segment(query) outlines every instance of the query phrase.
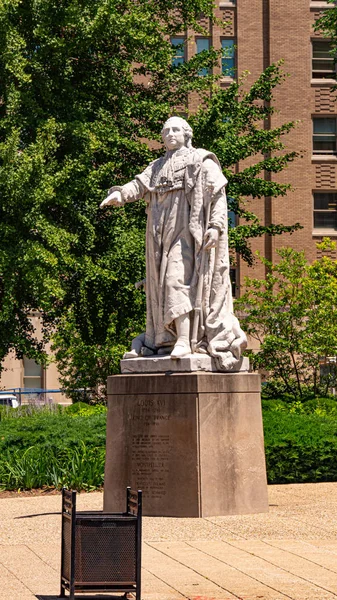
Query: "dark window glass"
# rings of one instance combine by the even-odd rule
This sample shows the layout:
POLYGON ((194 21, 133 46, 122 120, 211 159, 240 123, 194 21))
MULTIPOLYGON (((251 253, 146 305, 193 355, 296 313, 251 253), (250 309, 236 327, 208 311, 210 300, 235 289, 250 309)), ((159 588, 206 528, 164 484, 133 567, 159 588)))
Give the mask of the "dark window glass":
POLYGON ((234 77, 235 67, 235 56, 234 39, 223 39, 222 42, 223 55, 222 60, 222 75, 230 77, 234 77))
MULTIPOLYGON (((196 41, 196 50, 197 54, 198 54, 204 51, 208 51, 210 47, 210 40, 207 38, 197 38, 196 41)), ((207 68, 204 68, 200 70, 198 74, 201 76, 205 76, 208 75, 209 71, 207 68)))
POLYGON ((314 229, 324 229, 337 230, 337 193, 331 192, 318 192, 314 194, 314 229))
POLYGON ((336 153, 336 119, 327 117, 325 118, 313 118, 313 150, 314 154, 327 154, 336 153))
POLYGON ((234 228, 236 225, 236 217, 235 212, 230 210, 229 212, 228 210, 228 216, 229 226, 230 228, 234 228))
POLYGON ((232 288, 232 296, 235 298, 237 294, 237 285, 236 287, 237 279, 237 272, 235 268, 230 268, 230 277, 232 288))
POLYGON ((175 50, 175 55, 172 62, 173 66, 177 67, 185 62, 185 50, 184 46, 185 42, 185 38, 181 37, 173 37, 175 38, 171 38, 171 43, 175 50))
POLYGON ((312 78, 323 78, 336 79, 335 64, 334 58, 331 54, 331 45, 329 41, 323 40, 316 40, 312 42, 312 78))

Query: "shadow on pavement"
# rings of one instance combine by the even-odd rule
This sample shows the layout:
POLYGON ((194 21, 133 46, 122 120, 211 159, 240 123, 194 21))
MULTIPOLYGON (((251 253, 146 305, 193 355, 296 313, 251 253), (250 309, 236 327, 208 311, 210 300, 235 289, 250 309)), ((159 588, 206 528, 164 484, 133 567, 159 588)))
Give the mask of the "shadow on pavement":
POLYGON ((26 515, 14 517, 14 519, 24 519, 38 517, 42 516, 55 515, 61 515, 61 511, 53 511, 55 512, 38 513, 36 514, 26 515))

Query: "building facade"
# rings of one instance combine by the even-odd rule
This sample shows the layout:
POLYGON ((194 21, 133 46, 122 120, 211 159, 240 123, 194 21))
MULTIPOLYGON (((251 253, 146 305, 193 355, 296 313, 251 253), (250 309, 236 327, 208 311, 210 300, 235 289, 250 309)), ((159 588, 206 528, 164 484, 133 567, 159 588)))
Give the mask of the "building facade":
MULTIPOLYGON (((25 357, 21 359, 17 358, 14 352, 10 352, 6 357, 3 364, 3 370, 1 374, 0 385, 0 390, 9 390, 16 394, 22 404, 34 403, 38 404, 48 402, 68 404, 70 401, 60 389, 60 385, 58 371, 55 362, 52 362, 45 368, 38 364, 32 359, 25 357), (39 393, 40 390, 46 390, 45 393, 39 393)), ((41 321, 37 315, 31 317, 37 339, 42 339, 41 325, 41 321)), ((51 350, 47 347, 47 354, 51 350)))
MULTIPOLYGON (((226 21, 225 27, 210 24, 205 18, 202 23, 209 32, 209 37, 187 36, 185 56, 181 53, 176 60, 181 61, 212 45, 216 49, 227 48, 227 57, 218 69, 224 73, 219 85, 226 87, 235 75, 249 70, 247 85, 251 84, 271 63, 284 59, 284 71, 290 75, 275 91, 274 105, 278 110, 271 118, 271 128, 276 127, 288 121, 297 121, 297 126, 284 138, 288 151, 294 150, 302 154, 282 172, 271 176, 277 181, 291 184, 293 189, 286 197, 252 200, 250 207, 259 217, 265 226, 272 223, 290 225, 299 222, 304 228, 293 233, 272 237, 268 236, 252 241, 253 251, 259 250, 268 260, 277 260, 276 249, 288 245, 297 250, 305 250, 309 262, 321 255, 315 244, 325 236, 337 239, 337 204, 336 181, 337 155, 336 139, 337 131, 337 93, 331 90, 336 82, 334 59, 329 55, 330 43, 322 34, 314 31, 314 24, 324 10, 329 10, 330 4, 321 0, 298 0, 291 2, 284 0, 232 0, 223 1, 219 0, 216 15, 226 21)), ((236 294, 242 286, 246 275, 264 277, 266 268, 257 262, 252 269, 238 259, 235 271, 236 294)), ((336 253, 332 253, 332 258, 337 258, 336 253)))
MULTIPOLYGON (((208 36, 182 35, 172 39, 172 43, 178 47, 174 61, 178 64, 213 45, 216 49, 226 48, 226 57, 218 67, 218 73, 222 75, 220 86, 227 87, 236 75, 249 70, 247 85, 251 84, 270 63, 284 59, 284 70, 290 75, 275 91, 274 103, 278 111, 271 118, 271 127, 276 127, 288 121, 298 121, 297 125, 285 138, 287 150, 300 152, 301 156, 280 173, 271 175, 279 182, 291 184, 294 189, 284 197, 252 200, 250 207, 260 218, 262 224, 281 223, 288 225, 300 222, 303 228, 290 235, 260 238, 252 242, 253 251, 258 250, 270 260, 277 260, 276 249, 288 245, 297 250, 305 250, 309 262, 321 255, 315 244, 326 235, 337 240, 337 193, 336 189, 337 173, 337 93, 331 90, 336 82, 334 61, 329 54, 329 42, 322 35, 314 30, 314 24, 324 10, 329 10, 330 5, 322 0, 296 0, 292 2, 284 0, 218 0, 217 16, 225 20, 225 27, 216 24, 211 26, 208 19, 201 19, 202 25, 209 32, 208 36)), ((57 369, 54 362, 45 370, 28 359, 18 360, 12 355, 8 355, 0 383, 1 388, 34 388, 59 389, 57 369)), ((251 268, 238 259, 233 274, 237 296, 246 276, 265 277, 265 267, 258 262, 251 268)), ((66 400, 61 394, 54 394, 54 401, 66 400)), ((197 107, 196 101, 191 98, 191 110, 197 107)), ((337 259, 336 251, 331 257, 337 259)))

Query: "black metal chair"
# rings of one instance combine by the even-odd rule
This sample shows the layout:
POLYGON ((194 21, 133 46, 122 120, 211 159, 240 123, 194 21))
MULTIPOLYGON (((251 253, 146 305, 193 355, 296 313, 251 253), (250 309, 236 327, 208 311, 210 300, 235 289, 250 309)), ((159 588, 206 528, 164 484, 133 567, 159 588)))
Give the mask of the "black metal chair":
POLYGON ((134 492, 127 488, 125 513, 106 513, 99 511, 76 512, 76 492, 62 489, 62 536, 61 559, 61 586, 60 597, 64 598, 68 590, 70 600, 74 600, 76 593, 115 592, 124 593, 126 599, 129 593, 134 593, 137 600, 141 600, 141 557, 142 491, 134 492))

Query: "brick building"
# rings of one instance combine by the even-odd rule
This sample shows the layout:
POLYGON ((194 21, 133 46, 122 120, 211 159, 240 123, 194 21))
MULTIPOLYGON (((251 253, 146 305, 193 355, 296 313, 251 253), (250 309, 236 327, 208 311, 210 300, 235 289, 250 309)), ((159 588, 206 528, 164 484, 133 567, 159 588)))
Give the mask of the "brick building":
MULTIPOLYGON (((319 256, 314 242, 320 241, 324 235, 337 239, 337 198, 336 185, 337 151, 336 141, 337 129, 337 94, 330 91, 335 82, 335 67, 329 55, 328 42, 319 34, 314 32, 313 25, 323 10, 329 9, 327 2, 320 0, 295 0, 291 2, 284 0, 218 0, 217 16, 224 18, 227 24, 224 29, 215 24, 211 29, 208 20, 204 19, 202 23, 209 31, 209 36, 181 36, 171 40, 177 47, 176 63, 180 62, 212 45, 217 49, 227 48, 228 56, 218 68, 227 71, 220 84, 227 87, 236 72, 249 71, 248 83, 252 83, 270 63, 285 59, 285 71, 291 75, 275 92, 275 103, 280 112, 271 117, 272 128, 287 121, 298 120, 298 125, 287 137, 287 149, 303 152, 303 158, 299 158, 280 174, 274 175, 279 181, 293 184, 294 191, 283 198, 258 200, 251 203, 251 207, 264 224, 273 223, 292 224, 299 221, 304 228, 292 234, 257 240, 252 244, 253 250, 259 250, 268 258, 274 261, 276 249, 287 244, 298 250, 305 249, 309 261, 319 256), (179 45, 187 39, 184 52, 179 45)), ((0 382, 1 387, 48 388, 59 388, 58 376, 55 365, 51 363, 46 372, 33 361, 20 361, 10 354, 5 361, 5 369, 0 382)), ((252 270, 238 260, 235 272, 237 294, 246 274, 264 277, 264 267, 257 263, 252 270)), ((54 400, 64 400, 61 395, 54 400)))
MULTIPOLYGON (((274 261, 276 249, 287 244, 298 250, 304 249, 309 260, 314 260, 318 255, 315 243, 325 235, 337 239, 337 206, 336 177, 337 159, 336 140, 337 94, 332 92, 332 87, 335 83, 335 68, 333 60, 329 55, 329 43, 321 34, 314 32, 313 25, 322 12, 332 6, 321 0, 298 0, 291 2, 284 0, 231 0, 218 1, 217 15, 225 19, 228 24, 223 29, 217 25, 211 27, 205 18, 203 24, 209 31, 209 37, 199 37, 189 39, 186 45, 186 58, 212 45, 217 49, 223 47, 232 50, 232 57, 222 62, 227 74, 221 81, 222 86, 228 85, 231 79, 228 75, 248 70, 250 74, 247 81, 251 84, 268 65, 281 59, 285 60, 284 70, 291 75, 275 92, 275 105, 280 111, 271 117, 271 127, 293 120, 299 121, 298 125, 285 139, 288 149, 300 151, 303 155, 281 173, 271 176, 279 181, 292 184, 294 191, 283 198, 257 200, 252 202, 251 207, 261 219, 262 224, 276 223, 293 224, 299 221, 304 228, 290 235, 286 234, 255 240, 252 246, 254 250, 259 250, 268 258, 274 261)), ((246 274, 264 277, 264 266, 256 264, 253 270, 239 260, 236 271, 236 290, 242 283, 246 274)), ((185 60, 183 54, 177 54, 177 61, 185 60)))

